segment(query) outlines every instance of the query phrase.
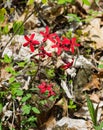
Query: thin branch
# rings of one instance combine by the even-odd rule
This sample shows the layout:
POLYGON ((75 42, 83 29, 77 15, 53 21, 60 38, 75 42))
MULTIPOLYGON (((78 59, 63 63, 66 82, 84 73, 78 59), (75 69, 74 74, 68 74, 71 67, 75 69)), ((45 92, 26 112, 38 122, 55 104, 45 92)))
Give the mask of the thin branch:
POLYGON ((12 36, 3 48, 1 52, 0 53, 0 57, 2 57, 2 55, 5 49, 10 42, 14 37, 16 34, 25 23, 31 16, 34 12, 36 10, 33 10, 25 19, 22 23, 14 33, 12 36))

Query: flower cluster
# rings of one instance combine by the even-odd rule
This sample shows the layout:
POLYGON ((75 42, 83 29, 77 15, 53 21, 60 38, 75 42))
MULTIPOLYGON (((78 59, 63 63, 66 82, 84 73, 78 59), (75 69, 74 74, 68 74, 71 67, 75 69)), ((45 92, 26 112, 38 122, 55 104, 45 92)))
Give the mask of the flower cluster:
POLYGON ((46 82, 42 82, 38 87, 40 89, 40 93, 43 94, 46 92, 48 92, 48 97, 49 97, 56 94, 54 92, 52 89, 53 85, 51 84, 47 84, 46 82))
MULTIPOLYGON (((57 52, 56 52, 58 56, 64 51, 72 51, 70 52, 74 53, 74 50, 75 46, 79 47, 80 45, 76 43, 76 39, 75 37, 71 39, 69 39, 65 37, 61 37, 61 38, 55 33, 50 33, 49 28, 50 27, 46 26, 46 31, 44 32, 41 31, 40 33, 43 37, 42 43, 39 51, 40 53, 39 55, 43 57, 45 57, 47 55, 49 57, 53 56, 52 55, 52 54, 47 52, 44 48, 44 47, 43 43, 47 41, 48 39, 54 44, 50 47, 53 48, 57 48, 57 52)), ((30 39, 28 36, 24 36, 24 37, 27 42, 23 44, 24 47, 29 45, 30 47, 31 52, 34 52, 35 48, 35 46, 39 45, 40 43, 39 41, 35 40, 33 40, 33 39, 35 35, 36 34, 32 34, 30 37, 30 39)))
MULTIPOLYGON (((56 56, 62 55, 60 54, 64 51, 68 52, 68 51, 72 53, 73 55, 75 47, 79 47, 81 45, 77 43, 76 42, 76 38, 74 37, 70 39, 69 39, 65 37, 60 37, 55 33, 50 33, 49 27, 47 25, 45 29, 46 30, 45 32, 41 31, 40 33, 43 37, 43 38, 42 42, 40 42, 36 40, 34 40, 35 34, 31 34, 31 36, 30 37, 26 36, 24 36, 24 37, 27 42, 23 44, 24 47, 29 45, 30 47, 31 52, 34 52, 36 47, 38 47, 38 50, 39 54, 35 54, 41 56, 41 58, 45 58, 45 56, 52 57, 53 57, 53 54, 49 52, 48 53, 45 49, 45 42, 49 39, 52 43, 54 45, 51 45, 51 48, 56 48, 56 52, 54 52, 58 55, 56 56)), ((38 87, 40 89, 40 93, 43 94, 46 92, 48 92, 48 97, 54 95, 55 95, 55 93, 52 89, 53 85, 51 84, 46 84, 46 82, 42 82, 38 87)), ((73 63, 74 59, 71 63, 69 62, 68 62, 64 65, 60 66, 62 67, 60 68, 65 70, 69 68, 73 65, 73 63)))

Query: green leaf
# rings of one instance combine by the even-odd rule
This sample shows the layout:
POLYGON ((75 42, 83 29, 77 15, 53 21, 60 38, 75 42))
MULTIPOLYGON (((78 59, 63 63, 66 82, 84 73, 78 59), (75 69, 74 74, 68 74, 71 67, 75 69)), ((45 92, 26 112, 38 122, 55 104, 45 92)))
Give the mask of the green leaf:
POLYGON ((39 102, 42 106, 43 105, 47 104, 47 100, 42 100, 39 102))
POLYGON ((33 116, 32 116, 26 121, 28 122, 32 122, 37 121, 37 118, 33 116))
POLYGON ((95 127, 97 124, 97 111, 95 111, 93 104, 90 99, 88 95, 86 95, 87 103, 88 108, 92 121, 95 127))
POLYGON ((66 0, 66 2, 72 3, 74 1, 72 0, 66 0))
POLYGON ((95 130, 102 130, 103 128, 103 122, 101 122, 100 125, 96 126, 94 126, 95 130))
POLYGON ((10 73, 14 76, 18 75, 18 74, 14 69, 12 66, 8 66, 10 67, 6 67, 5 70, 9 73, 10 73))
POLYGON ((29 105, 26 105, 22 106, 23 115, 25 115, 26 113, 26 115, 30 114, 31 108, 31 106, 29 105))
POLYGON ((0 91, 0 97, 2 98, 8 93, 6 91, 0 91))
POLYGON ((58 0, 58 4, 65 4, 66 2, 66 0, 58 0))
POLYGON ((0 104, 0 114, 2 112, 3 108, 3 104, 1 102, 0 104))
POLYGON ((74 1, 72 0, 58 0, 58 4, 66 4, 67 2, 72 3, 74 1))
POLYGON ((3 23, 5 19, 5 15, 7 12, 5 8, 1 8, 3 9, 0 9, 0 23, 3 23))
POLYGON ((51 79, 55 77, 55 73, 54 69, 46 69, 46 76, 51 79))
POLYGON ((68 21, 70 22, 75 21, 80 22, 81 20, 82 19, 75 14, 68 14, 69 18, 68 21))
POLYGON ((48 4, 48 0, 42 0, 43 5, 44 4, 48 4))
POLYGON ((22 21, 18 21, 20 22, 14 22, 13 27, 13 32, 20 35, 24 34, 24 26, 22 25, 22 21))
POLYGON ((72 31, 70 30, 68 31, 67 31, 65 35, 67 38, 71 38, 72 36, 72 31))
POLYGON ((40 112, 38 108, 34 107, 32 107, 33 112, 37 114, 40 114, 40 112))
POLYGON ((17 89, 16 92, 17 97, 18 96, 22 96, 23 94, 23 90, 17 89))
POLYGON ((2 123, 0 121, 0 130, 2 130, 2 123))
POLYGON ((7 34, 9 31, 8 25, 5 25, 4 29, 3 27, 3 34, 7 34))
POLYGON ((50 101, 54 101, 54 96, 50 96, 49 99, 50 101))
POLYGON ((28 0, 27 5, 32 5, 34 2, 34 0, 28 0))
POLYGON ((68 107, 70 109, 76 109, 76 105, 74 103, 72 99, 70 99, 68 107))
POLYGON ((17 130, 14 128, 8 128, 11 130, 17 130))
POLYGON ((31 94, 27 93, 29 94, 25 94, 27 95, 23 97, 21 101, 24 102, 25 102, 29 99, 31 98, 31 94))
POLYGON ((11 63, 12 62, 12 58, 10 57, 6 54, 5 53, 3 60, 1 60, 2 62, 7 63, 11 63))
POLYGON ((12 88, 18 88, 22 85, 21 84, 20 82, 13 82, 15 83, 11 83, 10 86, 12 88))
POLYGON ((17 82, 13 82, 15 83, 10 84, 10 89, 12 96, 12 98, 15 98, 18 90, 20 88, 21 84, 22 83, 17 82))
POLYGON ((19 62, 17 63, 19 67, 24 67, 26 63, 26 61, 22 62, 19 62))
POLYGON ((98 68, 103 69, 103 64, 100 64, 99 63, 98 68))
POLYGON ((92 4, 88 1, 90 0, 82 0, 82 1, 85 5, 90 6, 92 4))
POLYGON ((10 79, 9 77, 9 83, 13 83, 15 81, 15 77, 11 77, 10 79))

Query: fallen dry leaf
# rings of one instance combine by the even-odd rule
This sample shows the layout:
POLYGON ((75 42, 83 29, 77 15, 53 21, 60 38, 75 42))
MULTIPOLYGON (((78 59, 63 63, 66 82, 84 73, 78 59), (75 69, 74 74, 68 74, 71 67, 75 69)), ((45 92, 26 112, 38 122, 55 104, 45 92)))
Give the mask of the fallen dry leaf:
MULTIPOLYGON (((52 127, 53 129, 56 125, 56 121, 61 119, 63 117, 67 116, 68 107, 66 98, 63 98, 59 100, 47 114, 46 112, 47 116, 49 112, 49 118, 46 120, 48 121, 46 121, 42 124, 40 128, 43 129, 45 128, 47 130, 52 130, 52 127)), ((43 115, 41 116, 44 116, 44 112, 43 115)))
POLYGON ((94 93, 90 95, 90 98, 93 102, 98 103, 100 102, 99 96, 96 94, 94 93))
POLYGON ((94 19, 89 23, 91 24, 87 26, 83 29, 82 33, 83 31, 83 34, 88 33, 89 34, 88 38, 87 36, 85 40, 91 41, 95 42, 95 44, 93 43, 89 45, 95 49, 99 49, 103 48, 103 27, 99 27, 101 26, 101 19, 100 18, 96 18, 94 19))
POLYGON ((6 71, 7 66, 8 68, 7 64, 4 68, 4 65, 1 69, 1 78, 2 80, 6 80, 10 78, 11 74, 6 71))
POLYGON ((100 89, 100 83, 98 77, 96 75, 92 75, 92 80, 84 86, 83 91, 89 91, 95 89, 100 89))

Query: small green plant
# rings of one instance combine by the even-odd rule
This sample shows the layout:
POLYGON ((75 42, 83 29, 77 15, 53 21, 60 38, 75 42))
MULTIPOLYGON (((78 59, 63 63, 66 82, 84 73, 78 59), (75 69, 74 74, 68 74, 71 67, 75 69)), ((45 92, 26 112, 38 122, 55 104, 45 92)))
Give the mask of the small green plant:
POLYGON ((46 68, 46 74, 47 78, 52 79, 55 77, 55 71, 52 67, 51 69, 46 68))
POLYGON ((101 130, 103 127, 103 122, 101 122, 100 125, 97 121, 97 115, 99 103, 96 108, 95 110, 93 104, 88 95, 86 95, 87 103, 88 109, 93 123, 93 125, 95 129, 96 130, 101 130))
POLYGON ((48 0, 42 0, 43 5, 44 4, 48 4, 48 0))
POLYGON ((99 69, 103 69, 103 59, 98 66, 99 69))
MULTIPOLYGON (((7 17, 6 19, 8 11, 4 8, 1 8, 0 11, 0 34, 8 34, 10 31, 9 24, 11 23, 7 22, 9 23, 5 23, 7 19, 7 17)), ((15 21, 14 23, 13 21, 13 25, 12 29, 13 27, 13 32, 16 34, 20 34, 18 35, 24 34, 24 26, 22 22, 23 21, 15 21)), ((10 10, 14 10, 13 9, 15 8, 9 10, 11 11, 12 14, 14 12, 12 11, 10 10)))
POLYGON ((1 62, 4 63, 11 63, 12 62, 12 58, 10 57, 6 54, 5 54, 3 58, 2 60, 1 58, 1 62))
POLYGON ((78 16, 76 15, 78 14, 68 14, 69 18, 68 21, 70 22, 74 21, 79 22, 81 22, 81 18, 78 16))
POLYGON ((91 4, 89 0, 82 0, 82 3, 88 6, 90 6, 90 4, 91 4))
POLYGON ((5 8, 1 8, 0 11, 0 24, 4 22, 5 18, 5 16, 7 13, 6 9, 5 8))
POLYGON ((76 110, 76 106, 73 101, 74 100, 70 99, 68 106, 69 109, 73 109, 76 110))
POLYGON ((75 0, 58 0, 58 4, 62 4, 71 3, 75 0))
POLYGON ((35 0, 28 0, 27 3, 27 5, 32 5, 33 4, 35 0))
MULTIPOLYGON (((62 4, 71 3, 71 4, 75 3, 75 0, 58 0, 58 4, 62 4)), ((88 6, 92 5, 91 4, 89 0, 82 0, 82 3, 88 6)))

